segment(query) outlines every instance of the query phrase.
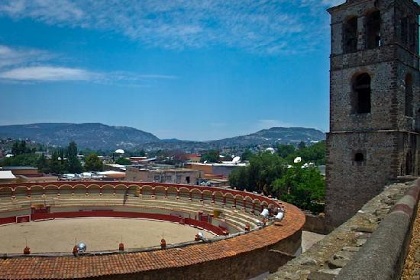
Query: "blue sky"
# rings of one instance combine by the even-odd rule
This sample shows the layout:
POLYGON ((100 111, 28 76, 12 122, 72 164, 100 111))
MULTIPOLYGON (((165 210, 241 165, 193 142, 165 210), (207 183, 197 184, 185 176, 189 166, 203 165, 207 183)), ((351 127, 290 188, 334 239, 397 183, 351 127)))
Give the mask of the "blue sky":
POLYGON ((152 133, 161 139, 172 138, 187 140, 213 140, 248 134, 275 126, 303 126, 328 131, 329 105, 329 66, 330 36, 328 7, 341 4, 344 0, 164 0, 110 0, 106 1, 88 0, 1 0, 0 5, 0 125, 46 122, 64 122, 73 123, 100 122, 108 125, 129 126, 152 133))

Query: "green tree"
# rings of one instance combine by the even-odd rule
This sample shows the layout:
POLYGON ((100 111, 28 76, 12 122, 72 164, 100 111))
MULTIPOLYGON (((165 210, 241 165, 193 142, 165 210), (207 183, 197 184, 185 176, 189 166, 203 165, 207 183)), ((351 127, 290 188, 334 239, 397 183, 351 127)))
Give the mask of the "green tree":
POLYGON ((32 149, 28 147, 27 148, 26 141, 22 140, 20 141, 15 141, 12 146, 12 154, 16 156, 19 155, 33 153, 35 153, 36 149, 32 149))
POLYGON ((253 155, 252 151, 250 149, 246 149, 242 154, 241 156, 241 160, 244 161, 250 160, 250 159, 253 155))
POLYGON ((44 153, 42 153, 39 157, 37 163, 37 167, 40 172, 45 173, 50 173, 50 169, 47 158, 46 158, 44 153))
POLYGON ((245 167, 238 167, 233 170, 232 171, 229 175, 229 182, 230 186, 234 187, 241 190, 247 189, 248 190, 252 190, 249 186, 248 171, 248 167, 243 166, 245 167))
POLYGON ((27 153, 29 154, 24 154, 16 155, 12 157, 8 158, 5 158, 2 162, 1 166, 30 166, 34 167, 37 166, 37 162, 39 156, 33 153, 27 153))
POLYGON ((277 155, 269 152, 265 152, 253 156, 249 161, 249 165, 246 167, 240 167, 234 170, 229 176, 229 181, 231 186, 241 189, 246 189, 250 191, 264 192, 266 194, 273 194, 273 187, 272 183, 277 179, 281 177, 285 170, 287 165, 286 162, 277 155))
POLYGON ((135 153, 137 154, 137 155, 141 157, 145 157, 146 155, 146 153, 143 149, 135 153))
POLYGON ((26 146, 26 141, 22 140, 23 141, 15 141, 12 146, 12 151, 13 157, 9 157, 2 160, 1 165, 4 166, 37 166, 38 155, 35 154, 36 150, 36 148, 31 149, 31 148, 26 146))
POLYGON ((324 140, 309 146, 301 145, 299 149, 297 149, 291 145, 279 145, 277 148, 277 152, 282 158, 286 159, 288 163, 292 164, 294 159, 297 157, 301 157, 304 162, 310 162, 316 165, 325 165, 326 159, 326 144, 324 140))
POLYGON ((200 160, 201 162, 214 163, 218 163, 220 161, 219 152, 216 150, 210 150, 202 155, 200 160))
POLYGON ((77 148, 77 144, 73 141, 69 143, 69 145, 67 149, 67 168, 68 172, 73 173, 78 173, 82 172, 83 169, 81 164, 77 156, 78 154, 77 148))
POLYGON ((250 184, 255 187, 258 192, 263 192, 266 194, 271 194, 273 189, 272 183, 278 178, 282 176, 285 170, 286 166, 286 162, 277 155, 269 152, 264 152, 250 159, 250 184))
POLYGON ((115 162, 116 164, 125 165, 131 165, 131 161, 128 159, 123 157, 119 157, 115 162))
POLYGON ((19 141, 15 141, 12 146, 11 153, 12 151, 12 154, 17 156, 17 155, 21 154, 20 148, 19 141))
POLYGON ((300 153, 302 158, 307 162, 312 162, 316 164, 317 165, 325 165, 326 159, 326 143, 325 141, 321 141, 305 148, 298 152, 300 153))
POLYGON ((51 161, 50 159, 49 168, 52 174, 62 174, 65 172, 65 168, 64 166, 65 164, 64 153, 62 149, 59 150, 56 150, 52 152, 51 161))
POLYGON ((288 158, 291 154, 295 153, 296 149, 295 146, 291 145, 290 145, 281 144, 277 146, 277 153, 280 157, 284 159, 288 158))
POLYGON ((298 145, 298 149, 301 150, 305 148, 306 148, 306 146, 305 142, 301 141, 298 145))
POLYGON ((323 211, 323 206, 325 195, 325 180, 316 167, 304 167, 301 161, 300 163, 295 163, 287 169, 286 174, 273 182, 274 188, 278 193, 281 200, 291 203, 302 209, 310 211, 314 213, 318 213, 323 211))
POLYGON ((91 153, 85 157, 85 163, 84 167, 86 171, 102 171, 103 169, 103 164, 101 159, 95 153, 91 153))

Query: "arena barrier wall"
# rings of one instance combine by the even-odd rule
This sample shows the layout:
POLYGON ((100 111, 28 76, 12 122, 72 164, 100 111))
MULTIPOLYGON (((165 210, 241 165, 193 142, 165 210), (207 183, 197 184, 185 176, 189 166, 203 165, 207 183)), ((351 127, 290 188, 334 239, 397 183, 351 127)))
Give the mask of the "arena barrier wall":
POLYGON ((12 217, 8 217, 0 218, 0 225, 11 224, 16 223, 16 216, 10 216, 12 217))

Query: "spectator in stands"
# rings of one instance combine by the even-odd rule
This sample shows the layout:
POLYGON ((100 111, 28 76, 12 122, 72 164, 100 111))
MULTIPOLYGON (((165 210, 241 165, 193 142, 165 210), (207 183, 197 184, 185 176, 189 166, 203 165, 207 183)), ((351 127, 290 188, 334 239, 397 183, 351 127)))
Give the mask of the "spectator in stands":
POLYGON ((277 221, 281 221, 284 217, 285 213, 285 209, 283 205, 282 205, 277 209, 278 211, 278 212, 275 217, 276 222, 277 221))

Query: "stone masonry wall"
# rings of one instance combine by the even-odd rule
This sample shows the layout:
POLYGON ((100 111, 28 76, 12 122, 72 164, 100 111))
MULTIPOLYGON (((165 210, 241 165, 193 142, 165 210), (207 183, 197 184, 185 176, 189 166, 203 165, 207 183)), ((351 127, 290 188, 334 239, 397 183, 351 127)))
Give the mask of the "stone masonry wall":
POLYGON ((402 160, 396 157, 395 147, 398 145, 398 133, 390 132, 385 132, 377 133, 374 132, 370 133, 351 133, 329 134, 327 143, 329 152, 328 156, 327 173, 326 207, 327 219, 327 223, 335 226, 339 225, 351 217, 371 198, 380 193, 389 180, 398 176, 400 167, 402 160), (364 154, 364 160, 360 162, 354 160, 356 152, 364 154))
MULTIPOLYGON (((370 199, 381 191, 382 186, 394 180, 399 176, 420 174, 420 136, 416 127, 416 120, 420 121, 420 78, 418 49, 407 43, 401 33, 403 19, 410 18, 410 24, 417 26, 419 9, 415 2, 408 0, 391 1, 353 0, 329 9, 331 17, 330 98, 330 131, 327 138, 327 162, 326 219, 328 224, 334 227, 339 225, 348 219, 370 199), (377 36, 378 44, 368 47, 369 38, 372 39, 372 34, 368 32, 368 20, 374 11, 379 11, 380 29, 377 36), (356 18, 356 47, 351 49, 343 47, 347 42, 346 31, 348 20, 356 18), (364 79, 363 90, 354 86, 362 86, 355 81, 363 74, 369 77, 364 79), (368 104, 369 108, 358 112, 361 98, 364 104, 368 104), (406 112, 407 102, 412 103, 411 113, 406 112), (367 102, 358 95, 364 96, 369 95, 367 102)), ((409 34, 418 46, 418 30, 409 34)))
POLYGON ((367 203, 350 219, 332 232, 319 242, 298 257, 292 260, 282 267, 276 272, 267 277, 268 280, 294 280, 335 279, 340 271, 355 255, 361 248, 369 238, 399 199, 414 185, 413 180, 405 183, 397 183, 386 186, 383 192, 382 192, 367 203))

